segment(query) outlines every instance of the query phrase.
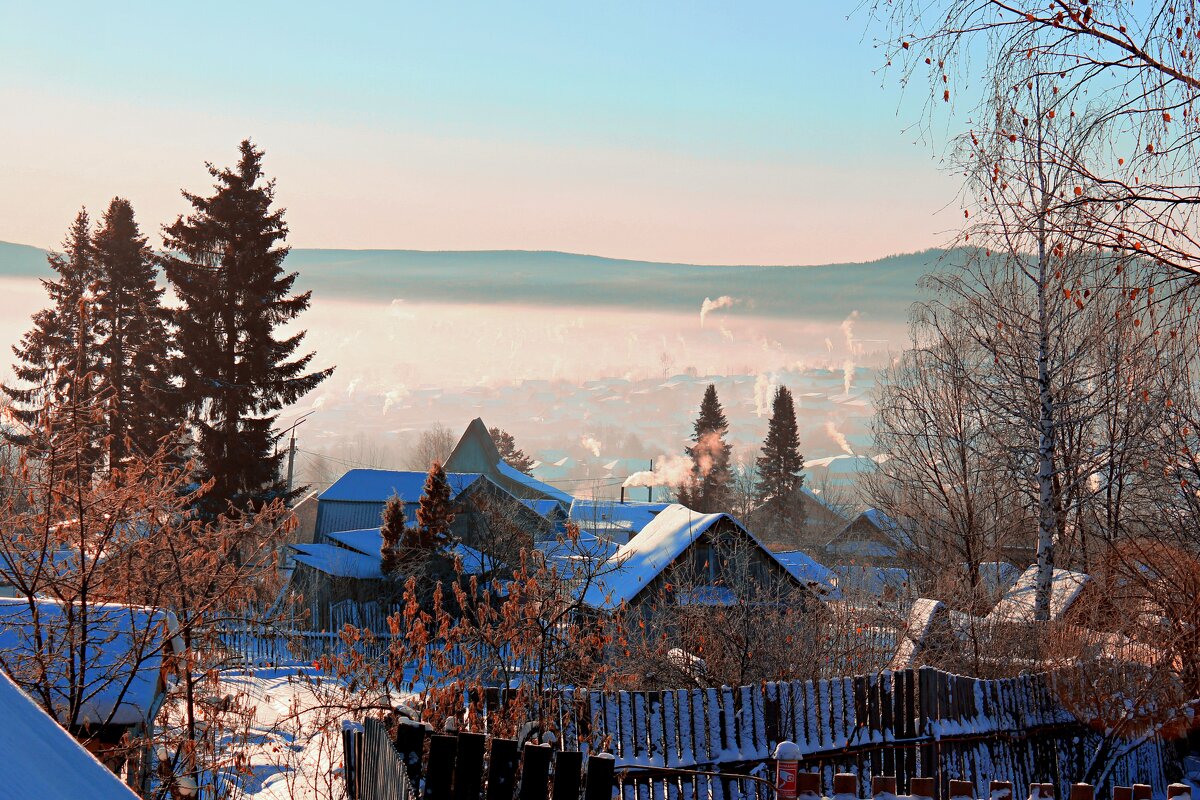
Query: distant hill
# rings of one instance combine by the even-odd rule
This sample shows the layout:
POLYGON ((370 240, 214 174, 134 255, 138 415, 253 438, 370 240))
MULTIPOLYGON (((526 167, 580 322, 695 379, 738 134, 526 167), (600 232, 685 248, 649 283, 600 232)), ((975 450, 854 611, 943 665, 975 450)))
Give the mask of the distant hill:
MULTIPOLYGON (((625 260, 547 251, 450 251, 294 249, 286 265, 300 273, 300 283, 320 296, 388 303, 392 300, 606 307, 645 310, 698 311, 704 299, 727 295, 738 300, 731 313, 745 310, 761 316, 830 319, 844 317, 847 308, 858 308, 878 318, 904 319, 917 294, 916 282, 947 254, 939 250, 892 256, 871 262, 812 266, 705 266, 625 260)), ((43 250, 0 242, 0 276, 44 277, 49 273, 43 250)))

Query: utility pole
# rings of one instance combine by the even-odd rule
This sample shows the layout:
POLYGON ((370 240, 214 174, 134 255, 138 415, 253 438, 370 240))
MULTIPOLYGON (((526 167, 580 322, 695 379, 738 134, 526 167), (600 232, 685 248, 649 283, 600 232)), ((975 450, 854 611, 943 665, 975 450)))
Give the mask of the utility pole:
POLYGON ((295 431, 297 427, 305 421, 307 417, 314 413, 317 409, 313 409, 300 417, 284 432, 290 434, 289 441, 287 474, 286 485, 287 492, 290 494, 293 487, 294 465, 296 450, 296 442, 295 431))

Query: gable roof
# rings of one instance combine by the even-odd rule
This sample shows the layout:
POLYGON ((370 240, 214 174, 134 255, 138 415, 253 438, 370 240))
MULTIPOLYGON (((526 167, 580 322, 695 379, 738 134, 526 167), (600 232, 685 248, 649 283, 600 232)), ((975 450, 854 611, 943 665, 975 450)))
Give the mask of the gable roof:
POLYGON ((94 603, 88 605, 89 638, 85 648, 75 643, 71 660, 65 648, 78 639, 78 622, 69 622, 62 604, 48 598, 0 598, 0 665, 20 686, 50 686, 51 701, 64 717, 69 713, 71 686, 68 669, 84 669, 85 676, 77 715, 74 721, 63 719, 64 724, 96 724, 137 725, 147 723, 157 711, 165 651, 181 652, 183 645, 174 635, 179 626, 171 613, 138 606, 94 603), (38 657, 37 635, 43 640, 42 658, 38 657), (49 676, 40 677, 45 663, 51 664, 49 676), (39 624, 33 622, 35 608, 39 624))
POLYGON ((575 498, 571 504, 568 514, 570 520, 585 528, 602 527, 606 523, 614 528, 637 534, 659 514, 673 504, 664 502, 645 502, 602 500, 575 498))
POLYGON ((7 675, 0 671, 0 748, 6 756, 0 764, 0 782, 10 796, 28 798, 91 798, 95 800, 134 800, 137 796, 112 772, 102 764, 17 686, 7 675))
POLYGON ((568 494, 544 482, 520 472, 502 460, 485 423, 479 418, 475 418, 470 423, 447 459, 445 465, 447 469, 465 469, 486 474, 511 493, 523 499, 553 499, 568 507, 573 498, 568 494))
MULTIPOLYGON (((988 619, 1006 622, 1032 622, 1034 617, 1036 599, 1038 566, 1034 564, 1025 570, 1015 584, 1000 600, 988 615, 988 619)), ((1092 578, 1088 574, 1062 569, 1054 569, 1051 583, 1050 616, 1052 620, 1061 619, 1092 578)))
POLYGON ((609 561, 612 568, 596 580, 584 593, 583 602, 594 608, 612 610, 633 599, 703 534, 723 519, 727 519, 788 574, 793 574, 760 541, 733 517, 722 513, 702 514, 679 504, 670 504, 627 543, 619 547, 609 561))
MULTIPOLYGON (((351 469, 318 496, 320 501, 384 503, 395 494, 407 503, 419 502, 428 476, 427 472, 372 469, 351 469)), ((453 494, 461 492, 482 476, 477 473, 448 473, 447 478, 453 494)))
MULTIPOLYGON (((295 544, 289 546, 295 551, 294 560, 333 577, 351 578, 365 580, 382 579, 381 563, 383 539, 379 528, 371 528, 352 531, 330 533, 326 537, 336 544, 295 544)), ((461 543, 455 543, 449 547, 447 552, 462 559, 465 574, 479 574, 492 570, 491 559, 477 550, 461 543)))
POLYGON ((910 536, 895 519, 875 508, 868 508, 859 514, 850 521, 830 539, 825 548, 828 552, 845 553, 852 553, 865 556, 877 556, 890 557, 896 555, 896 549, 910 547, 912 543, 910 536), (862 541, 852 533, 865 527, 878 535, 879 540, 877 548, 856 546, 852 543, 862 541))
POLYGON ((788 551, 774 552, 774 556, 795 579, 804 584, 816 584, 831 598, 838 597, 837 582, 837 577, 835 573, 821 564, 800 549, 788 551))

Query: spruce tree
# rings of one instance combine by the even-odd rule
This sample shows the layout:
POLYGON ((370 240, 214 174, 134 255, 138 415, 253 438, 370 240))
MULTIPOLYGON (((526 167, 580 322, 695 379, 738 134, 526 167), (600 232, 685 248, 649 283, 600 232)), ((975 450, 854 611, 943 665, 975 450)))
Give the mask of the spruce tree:
POLYGON ((392 575, 398 572, 402 561, 401 544, 404 538, 406 522, 405 513, 405 503, 396 495, 392 495, 388 500, 384 508, 381 529, 383 542, 381 550, 381 571, 385 576, 392 575))
POLYGON ((416 516, 416 526, 410 530, 406 539, 407 549, 430 555, 444 551, 451 541, 451 525, 456 516, 452 499, 452 491, 443 466, 438 462, 434 462, 429 471, 422 496, 419 501, 416 516))
POLYGON ((154 255, 140 231, 128 200, 113 198, 94 237, 95 273, 95 328, 105 396, 109 467, 117 467, 129 453, 145 457, 154 453, 179 422, 175 409, 177 394, 171 385, 168 313, 162 304, 163 290, 157 285, 154 255))
POLYGON ((528 456, 516 446, 514 437, 505 431, 495 426, 488 431, 503 461, 510 466, 527 475, 532 475, 534 460, 528 456))
POLYGON ((10 411, 24 430, 4 432, 7 439, 25 445, 34 456, 50 452, 55 429, 76 428, 71 434, 83 463, 91 465, 98 459, 102 432, 96 420, 79 416, 96 400, 98 363, 93 312, 92 284, 95 278, 95 264, 90 221, 86 210, 80 210, 64 242, 62 253, 51 253, 47 259, 57 277, 41 281, 51 305, 32 315, 33 326, 12 349, 17 360, 12 369, 19 385, 5 384, 2 389, 10 402, 10 411), (79 432, 80 422, 88 428, 87 434, 79 432))
POLYGON ((164 229, 166 275, 181 305, 174 314, 181 396, 193 424, 198 479, 214 481, 199 510, 210 516, 232 507, 246 510, 289 494, 279 471, 285 453, 272 453, 279 435, 275 428, 278 411, 319 385, 333 370, 305 372, 314 354, 297 355, 304 331, 277 339, 277 328, 294 319, 310 305, 310 292, 291 294, 297 274, 284 272, 286 227, 283 209, 273 209, 275 183, 262 175, 262 151, 244 139, 236 168, 207 167, 215 182, 212 196, 183 193, 193 211, 164 229))
POLYGON ((756 461, 759 478, 755 496, 773 523, 782 526, 794 526, 802 516, 802 507, 795 495, 803 484, 803 458, 799 451, 798 428, 792 394, 785 386, 779 386, 775 393, 766 437, 760 454, 756 461))
POLYGON ((705 392, 694 428, 692 439, 693 445, 684 449, 693 462, 691 475, 687 483, 678 489, 678 498, 681 503, 701 513, 728 512, 731 504, 730 482, 732 477, 730 462, 731 447, 724 438, 728 431, 728 424, 720 404, 714 384, 709 384, 705 392))

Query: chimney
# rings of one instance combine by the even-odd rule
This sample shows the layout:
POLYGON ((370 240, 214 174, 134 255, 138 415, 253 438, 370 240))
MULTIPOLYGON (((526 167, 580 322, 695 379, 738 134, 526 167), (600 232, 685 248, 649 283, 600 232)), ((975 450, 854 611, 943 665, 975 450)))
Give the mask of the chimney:
POLYGON ((625 487, 622 485, 620 489, 620 503, 623 504, 625 503, 625 487))

